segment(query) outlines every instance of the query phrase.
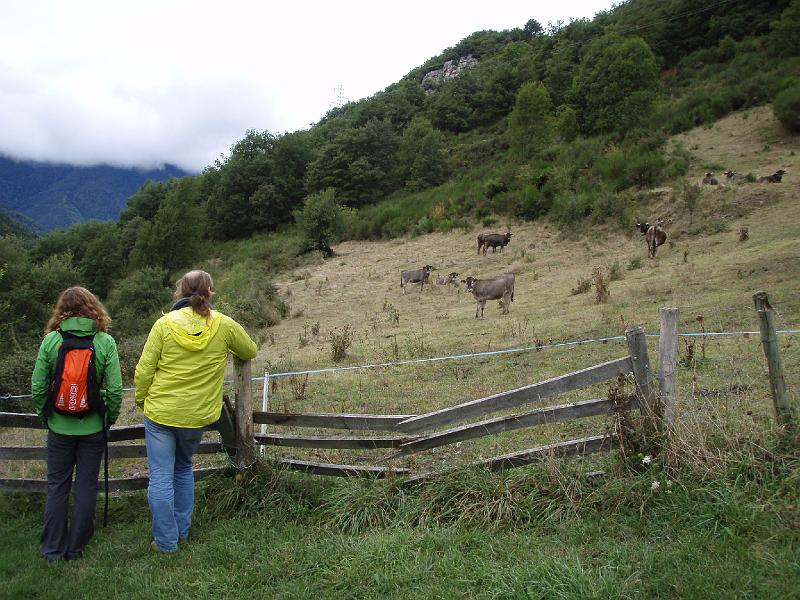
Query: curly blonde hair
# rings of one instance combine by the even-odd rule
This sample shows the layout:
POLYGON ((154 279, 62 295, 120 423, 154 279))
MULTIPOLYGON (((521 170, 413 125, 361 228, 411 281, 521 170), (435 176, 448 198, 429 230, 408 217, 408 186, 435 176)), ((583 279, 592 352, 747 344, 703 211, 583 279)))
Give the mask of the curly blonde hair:
POLYGON ((46 325, 45 333, 58 330, 63 320, 69 317, 84 317, 92 319, 96 322, 98 331, 108 332, 111 319, 99 299, 91 292, 85 288, 78 286, 74 286, 63 291, 59 297, 51 317, 46 325))

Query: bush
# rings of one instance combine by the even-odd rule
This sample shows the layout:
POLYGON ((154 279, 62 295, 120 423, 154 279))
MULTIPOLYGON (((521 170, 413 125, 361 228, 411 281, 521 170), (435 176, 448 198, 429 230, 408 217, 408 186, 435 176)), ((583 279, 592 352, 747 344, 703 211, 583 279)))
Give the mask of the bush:
POLYGON ((610 280, 603 273, 602 268, 598 267, 593 271, 592 282, 595 288, 595 302, 599 304, 608 302, 610 298, 610 280))
POLYGON ((643 260, 641 256, 636 256, 631 258, 627 267, 627 270, 635 270, 641 268, 643 265, 643 260))
POLYGON ((591 289, 592 284, 592 280, 589 278, 585 278, 579 277, 577 281, 576 287, 571 290, 571 295, 578 295, 586 293, 591 289))
POLYGON ((516 203, 515 212, 518 217, 528 220, 534 220, 546 214, 552 207, 552 199, 542 190, 533 185, 526 185, 520 192, 516 203))
POLYGON ((329 335, 331 344, 332 359, 336 362, 342 361, 347 356, 347 351, 351 346, 353 339, 353 332, 350 325, 345 325, 340 328, 332 330, 329 335))
POLYGON ((116 282, 109 295, 108 304, 109 311, 113 321, 114 330, 125 336, 146 333, 162 310, 168 310, 171 299, 171 292, 164 284, 167 274, 165 270, 153 267, 146 267, 131 273, 127 278, 116 282))
POLYGON ((551 216, 554 222, 559 226, 565 229, 575 229, 592 211, 592 198, 587 194, 572 194, 561 198, 554 205, 551 211, 551 216))
POLYGON ((485 188, 485 192, 486 198, 491 199, 498 195, 507 191, 508 187, 505 183, 497 179, 490 179, 486 184, 485 188))
POLYGON ((620 280, 624 277, 620 266, 619 261, 614 261, 609 270, 609 280, 613 282, 614 281, 620 280))
POLYGON ((800 133, 800 82, 784 89, 774 98, 773 108, 774 114, 785 128, 792 133, 800 133))

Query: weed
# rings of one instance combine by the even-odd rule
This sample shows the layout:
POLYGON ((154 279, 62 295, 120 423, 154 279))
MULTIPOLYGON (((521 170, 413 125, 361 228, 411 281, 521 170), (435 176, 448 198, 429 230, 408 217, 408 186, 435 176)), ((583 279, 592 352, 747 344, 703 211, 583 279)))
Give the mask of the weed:
POLYGON ((307 373, 302 375, 293 375, 289 376, 289 383, 292 394, 295 401, 301 401, 305 399, 307 384, 309 375, 307 373))
POLYGON ((400 315, 399 310, 391 303, 386 300, 385 299, 382 310, 387 314, 387 320, 390 325, 399 325, 400 315))
POLYGON ((739 231, 739 242, 743 242, 748 240, 750 236, 748 227, 741 227, 739 231))
POLYGON ((579 277, 577 281, 576 287, 571 290, 571 295, 577 295, 586 293, 590 290, 592 286, 592 282, 591 278, 587 278, 579 277))
POLYGON ((600 267, 596 267, 593 273, 592 280, 595 290, 595 302, 599 304, 608 302, 610 298, 610 283, 609 278, 605 275, 600 267))
POLYGON ((303 327, 301 332, 298 333, 299 339, 299 347, 302 348, 306 347, 308 344, 309 326, 306 322, 303 327))
POLYGON ((622 271, 618 260, 615 260, 611 266, 609 270, 609 280, 613 282, 614 281, 622 280, 624 276, 622 271))
POLYGON ((332 330, 329 335, 331 346, 331 354, 334 362, 340 362, 346 357, 348 349, 349 349, 353 341, 353 332, 349 324, 342 325, 342 327, 332 330))
POLYGON ((311 326, 310 330, 312 335, 315 337, 318 337, 320 332, 320 325, 319 321, 315 321, 311 326))
POLYGON ((627 267, 627 270, 636 270, 642 268, 643 264, 643 260, 641 256, 638 255, 631 258, 627 267))

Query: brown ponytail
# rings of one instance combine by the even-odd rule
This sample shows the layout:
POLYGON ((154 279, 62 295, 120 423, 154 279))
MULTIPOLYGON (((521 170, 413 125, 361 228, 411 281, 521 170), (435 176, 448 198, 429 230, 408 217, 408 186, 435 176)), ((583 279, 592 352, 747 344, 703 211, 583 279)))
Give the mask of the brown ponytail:
POLYGON ((177 281, 174 296, 175 301, 184 298, 189 299, 190 306, 196 313, 204 317, 210 316, 213 280, 207 272, 200 270, 195 270, 187 273, 177 281))

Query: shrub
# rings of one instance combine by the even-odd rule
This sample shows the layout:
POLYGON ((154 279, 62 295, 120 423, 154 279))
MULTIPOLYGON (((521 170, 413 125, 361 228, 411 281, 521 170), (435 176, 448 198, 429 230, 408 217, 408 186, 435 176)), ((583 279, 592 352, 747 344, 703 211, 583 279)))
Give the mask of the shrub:
POLYGON ((635 270, 641 268, 643 265, 643 260, 641 256, 636 256, 631 258, 627 267, 627 270, 635 270))
POLYGON ((353 333, 350 325, 345 325, 340 328, 332 330, 329 335, 331 344, 332 359, 336 362, 343 360, 347 356, 347 351, 351 346, 353 339, 353 333))
POLYGON ((498 179, 490 179, 486 184, 485 188, 485 192, 486 198, 491 199, 500 194, 505 192, 509 189, 506 184, 498 179))
POLYGON ((556 224, 565 229, 575 229, 592 211, 592 198, 587 194, 572 194, 560 198, 554 205, 550 213, 553 220, 556 224))
POLYGON ((592 280, 589 278, 585 278, 579 277, 576 284, 576 287, 571 290, 571 295, 577 295, 582 294, 587 292, 591 289, 592 285, 592 280))
POLYGON ((542 190, 533 185, 526 185, 520 192, 516 203, 515 210, 516 215, 527 220, 534 220, 546 214, 552 208, 552 199, 542 190))
POLYGON ((788 87, 779 93, 774 99, 773 110, 776 117, 787 130, 793 133, 800 133, 800 83, 788 87))
POLYGON ((610 298, 610 280, 603 273, 602 268, 596 267, 593 273, 592 279, 595 289, 595 299, 596 303, 607 303, 610 298))
POLYGON ((162 269, 151 267, 146 267, 132 273, 124 279, 117 281, 111 291, 108 300, 108 307, 113 320, 114 330, 127 335, 146 333, 161 311, 168 309, 171 298, 170 290, 164 284, 167 273, 162 269))
POLYGON ((619 261, 614 261, 609 270, 609 279, 611 282, 623 279, 623 274, 620 266, 619 261))

